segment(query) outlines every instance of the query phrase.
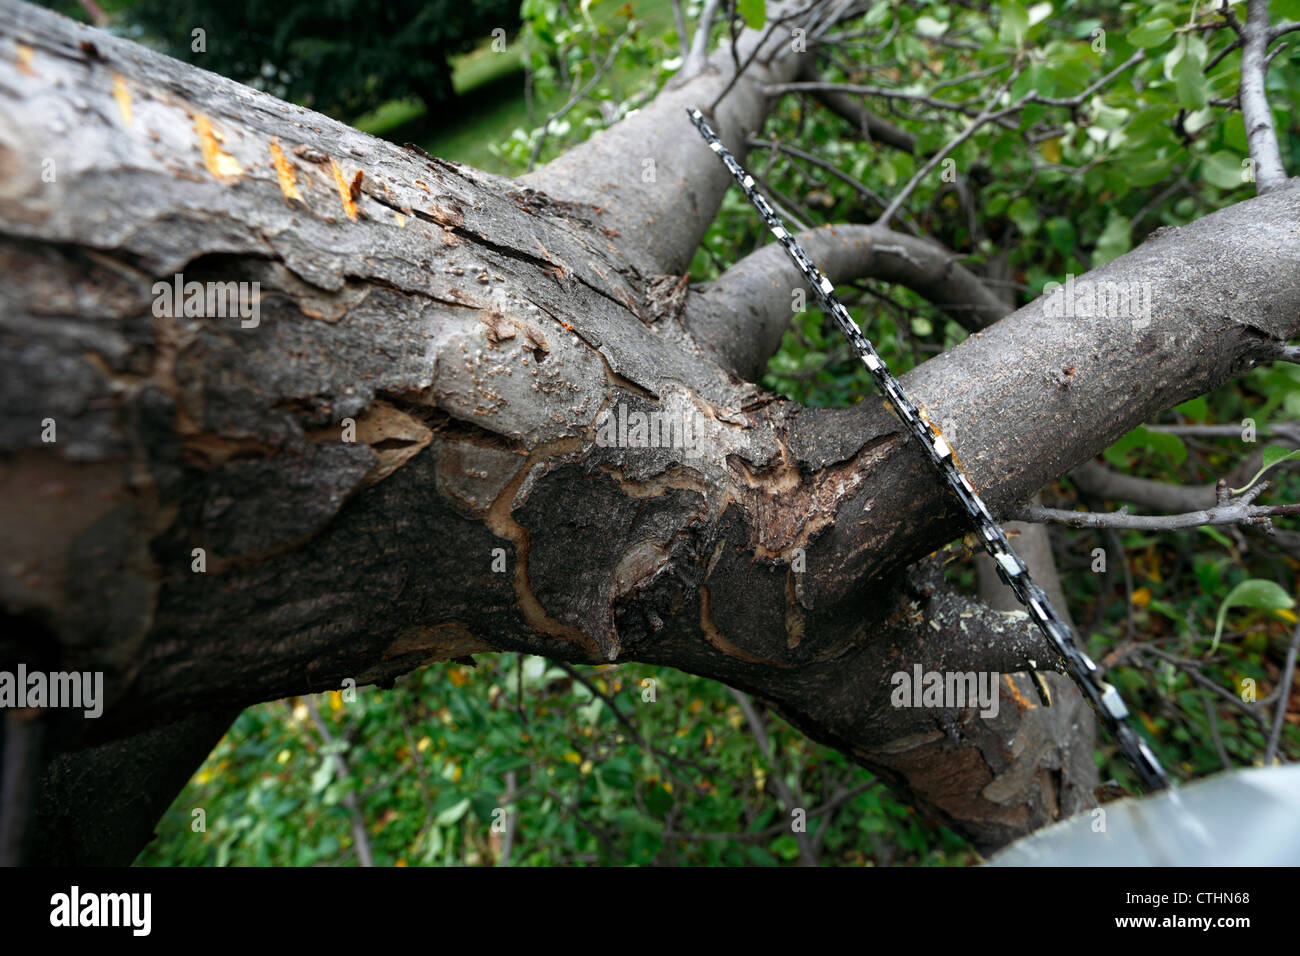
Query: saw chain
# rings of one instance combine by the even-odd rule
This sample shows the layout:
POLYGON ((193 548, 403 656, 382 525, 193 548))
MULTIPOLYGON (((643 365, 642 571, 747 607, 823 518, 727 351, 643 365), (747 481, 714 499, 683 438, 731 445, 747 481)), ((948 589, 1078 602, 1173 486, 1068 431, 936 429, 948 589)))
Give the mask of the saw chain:
POLYGON ((1031 579, 1026 565, 1015 552, 971 482, 955 460, 953 450, 940 431, 913 402, 839 300, 829 279, 811 260, 765 198, 755 188, 754 181, 716 135, 698 108, 686 111, 711 150, 719 157, 809 284, 823 311, 835 322, 902 423, 918 441, 963 508, 998 573, 1066 663, 1069 674, 1151 791, 1169 787, 1168 777, 1153 752, 1128 723, 1129 713, 1117 689, 1102 679, 1097 665, 1082 649, 1041 588, 1031 579))

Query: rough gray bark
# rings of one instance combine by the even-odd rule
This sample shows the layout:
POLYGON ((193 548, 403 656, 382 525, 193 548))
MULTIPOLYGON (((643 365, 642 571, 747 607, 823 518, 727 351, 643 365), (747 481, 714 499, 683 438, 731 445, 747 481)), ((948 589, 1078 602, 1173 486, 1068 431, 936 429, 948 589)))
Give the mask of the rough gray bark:
MULTIPOLYGON (((926 669, 1019 671, 1052 658, 1036 631, 965 601, 911 565, 965 528, 920 451, 874 395, 849 409, 806 409, 761 391, 696 341, 682 317, 707 291, 665 297, 719 203, 726 177, 679 107, 709 101, 724 85, 727 57, 632 118, 523 181, 511 181, 400 149, 312 113, 26 5, 1 2, 0 61, 0 337, 0 516, 13 558, 0 566, 4 611, 38 647, 3 643, 3 660, 37 652, 63 669, 104 670, 108 701, 103 719, 58 718, 65 750, 101 745, 197 716, 355 681, 385 683, 419 665, 478 652, 513 649, 578 662, 640 659, 713 677, 772 701, 798 727, 879 773, 923 812, 991 848, 1075 809, 1090 786, 1057 714, 1004 702, 998 719, 890 707, 890 674, 921 662, 926 669), (261 320, 154 316, 152 284, 180 272, 189 280, 261 282, 261 320), (598 413, 618 406, 699 417, 700 451, 603 447, 594 439, 598 413), (57 421, 57 444, 40 441, 44 418, 57 421), (206 549, 207 572, 191 571, 193 548, 206 549), (656 182, 642 181, 643 158, 657 159, 656 182), (496 549, 505 549, 508 571, 491 572, 496 549), (356 442, 342 441, 345 418, 356 420, 356 442)), ((912 372, 904 382, 951 438, 993 509, 1019 501, 1158 412, 1240 374, 1267 345, 1300 332, 1300 190, 1284 187, 1152 241, 1087 278, 1153 282, 1153 324, 1139 331, 1116 319, 1047 320, 1036 302, 912 372)), ((732 144, 763 118, 758 86, 787 68, 775 59, 735 85, 713 118, 732 144)))
MULTIPOLYGON (((878 226, 856 224, 822 227, 797 234, 801 246, 834 283, 865 277, 910 287, 971 330, 985 327, 1010 311, 977 277, 955 261, 955 256, 932 242, 878 226)), ((778 350, 784 331, 790 326, 794 290, 804 290, 803 280, 781 245, 770 243, 736 263, 714 282, 699 288, 686 300, 685 323, 697 342, 743 379, 760 379, 769 358, 778 350)))

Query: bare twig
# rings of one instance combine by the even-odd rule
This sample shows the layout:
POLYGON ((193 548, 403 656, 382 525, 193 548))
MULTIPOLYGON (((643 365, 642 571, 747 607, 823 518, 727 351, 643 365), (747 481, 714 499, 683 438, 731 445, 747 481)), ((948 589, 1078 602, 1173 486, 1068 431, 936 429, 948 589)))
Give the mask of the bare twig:
MULTIPOLYGON (((801 800, 783 778, 776 764, 776 756, 762 719, 749 696, 732 688, 728 688, 742 711, 750 727, 762 756, 770 769, 767 779, 785 806, 787 814, 796 809, 802 809, 801 800)), ((799 850, 802 866, 818 866, 817 852, 805 828, 794 833, 799 850)))
POLYGON ((1264 766, 1271 766, 1277 752, 1290 698, 1290 690, 1300 649, 1300 624, 1297 624, 1292 637, 1278 687, 1277 693, 1278 699, 1274 705, 1273 724, 1268 740, 1263 759, 1264 766))
POLYGON ((1070 107, 1076 107, 1081 105, 1100 89, 1125 70, 1145 59, 1145 50, 1139 50, 1133 54, 1125 61, 1081 92, 1070 97, 1060 98, 1047 97, 1032 95, 1028 101, 1043 105, 1070 107))
POLYGON ((1213 742, 1224 770, 1231 769, 1232 765, 1223 743, 1217 716, 1217 706, 1211 694, 1203 693, 1202 697, 1213 742))
MULTIPOLYGON (((760 842, 789 831, 789 823, 782 821, 763 830, 751 833, 703 832, 692 833, 666 829, 663 836, 664 843, 677 839, 702 842, 713 841, 760 842)), ((839 791, 831 799, 816 807, 808 810, 807 817, 811 819, 827 814, 843 803, 862 793, 882 785, 878 778, 845 790, 839 791)), ((820 832, 826 832, 825 824, 820 832)))
POLYGON ((678 35, 680 52, 684 66, 689 54, 689 48, 684 17, 681 5, 681 0, 672 0, 672 4, 676 28, 678 35))
POLYGON ((1044 523, 1056 523, 1078 528, 1130 529, 1152 531, 1178 530, 1204 526, 1229 525, 1266 524, 1271 518, 1300 514, 1300 504, 1260 506, 1251 503, 1268 485, 1264 481, 1237 497, 1211 508, 1175 515, 1129 515, 1126 507, 1117 512, 1104 514, 1037 507, 1023 507, 1008 517, 1012 519, 1044 523))
MULTIPOLYGON (((358 865, 364 867, 373 867, 373 857, 361 808, 356 794, 350 790, 344 790, 341 800, 349 815, 353 843, 358 855, 358 865)), ((335 740, 319 711, 313 698, 309 696, 302 698, 311 716, 318 733, 327 747, 332 749, 335 745, 335 740)), ((332 755, 336 778, 342 781, 347 779, 349 772, 347 762, 341 753, 335 751, 332 755)))
POLYGON ((1288 21, 1272 26, 1269 31, 1269 38, 1270 42, 1290 32, 1300 31, 1300 21, 1288 21))
POLYGON ((934 154, 895 197, 877 220, 878 225, 886 226, 920 184, 947 155, 967 140, 986 124, 1000 117, 1009 115, 1019 110, 1034 91, 1029 92, 1004 109, 994 112, 993 108, 1021 72, 1017 68, 995 92, 979 115, 975 117, 965 129, 934 154))
POLYGON ((786 14, 771 21, 759 41, 752 47, 743 63, 737 62, 736 41, 733 17, 732 52, 734 66, 733 73, 727 84, 710 105, 709 112, 713 114, 722 101, 733 88, 761 51, 767 48, 769 40, 777 28, 794 19, 810 12, 821 4, 824 0, 815 0, 810 6, 786 14))
POLYGON ((703 69, 707 59, 707 53, 711 30, 720 0, 705 0, 705 4, 700 15, 686 60, 679 75, 686 77, 694 76, 703 69))
POLYGON ((1266 0, 1248 0, 1246 23, 1237 28, 1243 41, 1241 63, 1240 100, 1249 151, 1253 164, 1257 193, 1262 195, 1287 183, 1287 175, 1282 163, 1278 140, 1266 91, 1266 78, 1269 57, 1267 48, 1271 39, 1266 0))
POLYGON ((513 853, 515 836, 517 827, 517 815, 512 805, 517 797, 517 773, 514 769, 505 773, 505 781, 506 785, 502 800, 503 805, 506 809, 506 827, 501 844, 499 856, 497 861, 498 865, 509 865, 513 853))

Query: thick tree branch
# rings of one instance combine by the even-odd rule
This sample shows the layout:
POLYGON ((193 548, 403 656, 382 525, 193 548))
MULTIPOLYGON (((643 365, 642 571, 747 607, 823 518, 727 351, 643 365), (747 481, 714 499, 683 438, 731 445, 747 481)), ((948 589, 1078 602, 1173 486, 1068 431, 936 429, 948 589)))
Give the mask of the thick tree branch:
MULTIPOLYGON (((598 226, 604 231, 608 248, 630 261, 643 274, 682 274, 714 216, 731 178, 711 152, 703 147, 685 112, 688 107, 704 108, 727 89, 735 69, 729 52, 717 51, 699 73, 683 68, 682 78, 669 85, 650 104, 520 180, 523 184, 560 200, 595 207, 598 226)), ((800 66, 800 56, 793 53, 787 31, 763 32, 745 29, 738 38, 737 55, 747 62, 755 45, 763 44, 756 57, 710 118, 710 123, 737 156, 744 159, 744 133, 761 128, 769 105, 758 86, 792 76, 800 66)), ((779 16, 780 6, 768 15, 779 16)))
MULTIPOLYGON (((922 295, 969 330, 983 328, 1007 313, 1004 304, 980 279, 955 261, 957 257, 931 241, 877 226, 841 225, 820 227, 797 235, 798 241, 835 284, 865 277, 900 284, 922 295)), ((691 333, 724 365, 745 380, 757 380, 790 324, 796 290, 807 291, 801 275, 781 246, 772 242, 736 263, 714 282, 689 296, 684 315, 691 333)))
POLYGON ((1266 84, 1269 56, 1267 48, 1271 40, 1267 0, 1248 0, 1246 22, 1238 27, 1243 42, 1241 60, 1241 78, 1239 96, 1249 151, 1253 164, 1257 191, 1261 195, 1285 185, 1288 179, 1282 160, 1271 110, 1267 99, 1266 84))

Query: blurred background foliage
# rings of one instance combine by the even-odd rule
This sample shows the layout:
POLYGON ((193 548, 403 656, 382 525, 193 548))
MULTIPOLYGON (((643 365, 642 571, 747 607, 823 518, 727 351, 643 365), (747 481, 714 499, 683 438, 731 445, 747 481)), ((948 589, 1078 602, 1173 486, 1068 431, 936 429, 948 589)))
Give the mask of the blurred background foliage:
MULTIPOLYGON (((514 654, 422 668, 387 691, 366 687, 248 708, 168 812, 139 864, 430 864, 789 864, 969 864, 979 858, 963 840, 899 803, 869 774, 760 709, 749 715, 728 689, 693 676, 637 664, 576 669, 514 654), (802 851, 777 779, 809 814, 802 851), (197 833, 193 810, 203 808, 207 830, 197 833)), ((1210 3, 1065 0, 979 4, 891 0, 836 29, 839 40, 819 62, 825 77, 982 104, 1015 56, 1029 64, 1010 92, 1072 97, 1141 49, 1147 57, 1072 110, 1033 105, 1007 126, 987 126, 953 153, 959 183, 928 176, 907 205, 900 228, 932 236, 1021 305, 1055 282, 1120 256, 1160 226, 1179 226, 1252 195, 1241 114, 1232 107, 1241 65, 1229 32, 1199 29, 1210 3)), ((681 44, 668 0, 454 4, 433 0, 272 4, 105 0, 96 8, 109 28, 174 51, 208 18, 208 52, 186 58, 400 142, 413 138, 432 154, 512 176, 549 159, 644 104, 681 65, 681 44)), ((1274 540, 1228 527, 1164 533, 1054 531, 1063 584, 1091 652, 1122 691, 1160 757, 1182 779, 1262 761, 1277 696, 1287 700, 1280 757, 1300 760, 1300 695, 1278 686, 1293 634, 1300 553, 1294 521, 1282 519, 1274 540), (1095 548, 1106 549, 1107 570, 1095 571, 1095 548)), ((870 222, 919 166, 914 155, 865 142, 849 124, 803 96, 782 98, 748 161, 768 192, 801 223, 870 222), (801 148, 850 177, 851 183, 781 148, 801 148)), ((1103 457, 1112 469, 1180 485, 1215 482, 1300 416, 1300 365, 1267 364, 1129 434, 1103 457), (1185 425, 1234 425, 1227 435, 1186 434, 1185 425)), ((811 306, 795 316, 763 384, 807 405, 847 405, 872 392, 867 377, 823 315, 811 306)), ((963 329, 903 287, 861 282, 840 292, 898 373, 960 341, 963 329)), ((731 190, 691 265, 692 282, 705 282, 768 239, 740 192, 731 190)), ((1267 84, 1287 168, 1300 170, 1300 44, 1277 54, 1267 84)), ((899 101, 869 100, 870 106, 916 136, 919 154, 941 147, 963 127, 899 101)), ((1300 480, 1286 463, 1269 471, 1265 504, 1300 501, 1300 480)), ((1102 777, 1133 788, 1132 773, 1103 738, 1096 754, 1102 777)), ((1045 490, 1045 504, 1075 508, 1081 501, 1067 476, 1045 490)), ((1300 0, 1272 0, 1273 20, 1300 20, 1300 0)), ((953 581, 971 586, 970 562, 955 562, 953 581)), ((85 5, 64 0, 50 4, 88 20, 85 5)), ((689 25, 699 16, 699 1, 683 3, 689 25)), ((762 20, 761 6, 743 2, 741 13, 762 20)))

